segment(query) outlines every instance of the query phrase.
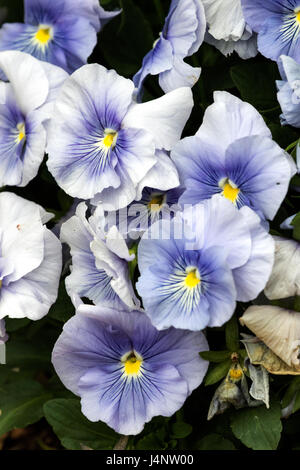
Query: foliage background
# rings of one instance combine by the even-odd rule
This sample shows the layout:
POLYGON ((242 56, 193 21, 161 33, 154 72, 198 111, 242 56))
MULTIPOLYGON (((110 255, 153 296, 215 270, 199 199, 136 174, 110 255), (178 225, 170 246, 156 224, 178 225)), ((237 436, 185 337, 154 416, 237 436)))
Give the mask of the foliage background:
MULTIPOLYGON (((16 433, 15 428, 25 428, 36 431, 30 435, 36 449, 81 449, 83 445, 95 449, 112 449, 120 437, 103 423, 91 423, 81 414, 79 399, 65 389, 56 375, 51 364, 51 352, 65 322, 75 311, 64 289, 65 272, 61 281, 58 300, 44 319, 34 322, 26 319, 5 321, 10 338, 7 344, 7 365, 0 365, 0 437, 0 448, 12 448, 12 441, 16 433), (45 439, 50 432, 50 425, 58 438, 45 439)), ((129 438, 128 449, 196 449, 201 450, 300 449, 300 377, 282 376, 270 376, 272 396, 271 408, 247 408, 237 411, 233 408, 208 422, 207 415, 210 402, 217 387, 228 371, 231 353, 240 350, 238 318, 249 305, 240 304, 232 320, 222 328, 208 329, 207 336, 211 349, 219 353, 211 352, 206 356, 211 362, 205 382, 188 399, 183 408, 171 418, 156 418, 146 425, 142 435, 129 438), (288 419, 281 419, 281 409, 289 404, 295 393, 296 397, 292 413, 288 419)), ((227 90, 254 105, 264 118, 272 133, 275 141, 283 148, 287 148, 294 154, 299 132, 290 126, 281 127, 279 119, 280 109, 276 96, 275 79, 280 79, 277 64, 259 55, 255 59, 242 60, 235 53, 227 59, 213 47, 203 43, 198 53, 186 61, 202 67, 201 79, 193 88, 195 105, 183 135, 192 135, 199 128, 206 107, 213 102, 213 90, 227 90)), ((143 57, 151 48, 161 29, 170 4, 170 0, 102 0, 100 4, 107 9, 121 7, 124 12, 109 23, 99 35, 98 44, 89 60, 117 70, 119 74, 130 78, 140 68, 143 57)), ((11 188, 7 189, 38 203, 55 214, 52 226, 66 214, 73 200, 58 187, 48 171, 44 161, 36 178, 24 188, 11 188)), ((271 226, 272 233, 290 237, 300 240, 300 212, 294 223, 294 231, 280 231, 279 225, 287 217, 297 212, 300 195, 292 189, 296 185, 300 185, 300 179, 297 175, 292 181, 289 193, 271 226)), ((23 0, 0 0, 0 7, 7 7, 7 22, 23 22, 23 0)), ((146 80, 145 101, 162 95, 155 76, 146 80)), ((299 298, 282 302, 276 301, 277 305, 294 308, 300 311, 299 298)))

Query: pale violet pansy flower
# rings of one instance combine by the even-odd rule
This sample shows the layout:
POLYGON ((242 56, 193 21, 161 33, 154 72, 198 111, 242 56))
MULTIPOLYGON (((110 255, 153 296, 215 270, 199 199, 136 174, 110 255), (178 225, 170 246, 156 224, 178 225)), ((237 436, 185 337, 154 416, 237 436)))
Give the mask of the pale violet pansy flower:
POLYGON ((154 223, 144 234, 138 246, 138 264, 141 275, 136 285, 137 290, 142 299, 145 310, 156 328, 163 329, 171 326, 193 330, 201 330, 208 326, 214 327, 223 325, 233 314, 237 300, 247 302, 255 298, 264 288, 271 272, 274 258, 274 243, 272 238, 261 225, 260 219, 252 210, 245 206, 240 211, 227 200, 219 195, 215 195, 210 199, 188 208, 174 217, 171 222, 163 220, 154 223))
POLYGON ((192 87, 196 83, 200 76, 201 68, 197 67, 193 67, 185 62, 184 59, 194 54, 199 48, 203 41, 206 27, 205 15, 203 6, 201 0, 172 0, 167 18, 160 36, 154 44, 152 49, 144 58, 141 69, 135 75, 133 79, 140 96, 141 95, 144 80, 149 75, 159 75, 159 83, 164 92, 169 92, 179 87, 186 86, 192 87))
POLYGON ((182 407, 187 397, 201 384, 208 367, 208 362, 200 357, 199 352, 209 349, 204 333, 172 329, 158 331, 143 312, 118 310, 107 306, 95 306, 81 305, 74 316, 65 324, 63 330, 54 347, 52 361, 58 376, 66 387, 81 398, 81 411, 91 422, 103 421, 117 432, 124 435, 136 435, 142 431, 145 424, 155 416, 171 416, 182 407))
POLYGON ((99 4, 99 0, 66 0, 66 10, 73 15, 86 18, 90 22, 98 33, 106 23, 121 13, 121 10, 107 11, 99 4))
POLYGON ((46 144, 46 131, 43 124, 50 117, 54 100, 63 82, 68 75, 65 71, 56 66, 39 61, 28 54, 17 51, 0 52, 0 66, 9 82, 0 82, 0 186, 9 185, 24 186, 35 177, 44 156, 46 144))
POLYGON ((271 300, 281 299, 300 295, 300 243, 294 240, 285 239, 285 238, 274 236, 275 246, 275 258, 272 272, 264 291, 267 298, 271 300))
POLYGON ((24 8, 25 12, 24 23, 5 23, 0 30, 0 50, 18 50, 29 53, 40 60, 48 62, 61 67, 70 73, 86 63, 97 42, 97 33, 101 26, 101 18, 106 21, 120 12, 105 12, 95 0, 88 0, 84 2, 80 0, 57 0, 53 1, 45 0, 24 0, 24 8))
POLYGON ((47 314, 51 306, 57 298, 58 287, 62 264, 61 244, 55 235, 44 225, 53 215, 48 213, 39 205, 8 192, 1 192, 0 197, 0 320, 5 317, 16 318, 28 318, 32 320, 38 320, 47 314))
POLYGON ((139 308, 139 302, 135 296, 129 274, 128 262, 132 261, 136 255, 130 253, 125 241, 115 225, 105 232, 105 217, 100 205, 88 219, 86 217, 87 205, 83 202, 77 206, 75 215, 61 225, 60 240, 70 246, 72 258, 71 274, 67 276, 65 281, 67 290, 71 298, 86 298, 97 304, 108 302, 117 308, 139 308))
POLYGON ((256 34, 253 34, 251 27, 247 24, 244 17, 240 0, 203 0, 204 9, 208 27, 205 41, 213 45, 221 51, 226 56, 236 51, 241 58, 246 59, 253 57, 257 54, 257 41, 256 34))
POLYGON ((239 208, 246 205, 255 211, 263 218, 272 220, 276 214, 287 192, 291 178, 297 170, 290 156, 271 139, 270 132, 259 113, 251 106, 226 92, 215 92, 215 103, 208 107, 205 113, 203 123, 195 136, 185 138, 176 145, 170 154, 178 169, 182 183, 186 188, 179 200, 180 204, 194 204, 211 197, 217 193, 221 194, 239 208))
MULTIPOLYGON (((180 138, 184 126, 191 112, 193 104, 192 91, 187 87, 179 88, 155 100, 140 104, 134 101, 134 86, 133 82, 120 76, 113 70, 108 70, 97 63, 83 66, 66 80, 56 101, 52 118, 48 131, 48 168, 61 188, 72 196, 85 199, 93 198, 92 203, 103 203, 104 210, 116 210, 126 206, 136 198, 137 191, 140 183, 146 184, 145 176, 158 163, 159 157, 157 150, 170 150, 180 138)), ((174 171, 174 165, 169 158, 165 163, 169 165, 170 171, 174 171)))
POLYGON ((300 59, 300 0, 241 0, 243 11, 246 21, 250 26, 258 35, 258 50, 265 56, 273 60, 278 60, 281 54, 293 57, 298 63, 300 59))
POLYGON ((155 221, 161 218, 170 218, 179 210, 178 199, 183 192, 179 185, 179 176, 176 168, 169 156, 169 152, 156 150, 157 162, 149 171, 137 186, 135 200, 126 207, 116 212, 111 211, 107 215, 106 219, 109 226, 117 224, 121 233, 133 239, 137 239, 144 230, 155 221))
POLYGON ((130 241, 139 239, 143 232, 156 221, 162 219, 170 220, 177 212, 181 210, 178 200, 183 191, 181 187, 163 191, 159 189, 149 187, 145 187, 142 192, 139 199, 134 201, 125 208, 115 212, 111 212, 107 213, 106 220, 108 226, 116 225, 121 233, 130 241))
POLYGON ((280 118, 282 125, 290 125, 296 127, 300 127, 300 65, 292 57, 281 55, 278 61, 278 65, 282 80, 277 80, 276 82, 278 90, 277 97, 282 110, 280 118))

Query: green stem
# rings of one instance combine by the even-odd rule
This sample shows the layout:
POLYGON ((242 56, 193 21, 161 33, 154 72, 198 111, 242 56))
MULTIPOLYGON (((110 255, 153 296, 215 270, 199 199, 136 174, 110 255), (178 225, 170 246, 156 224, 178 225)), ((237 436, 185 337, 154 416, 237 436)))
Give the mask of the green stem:
POLYGON ((128 442, 129 436, 122 435, 119 440, 114 447, 113 450, 125 450, 127 446, 128 442))
POLYGON ((269 109, 260 111, 261 114, 270 113, 281 109, 279 105, 278 105, 274 107, 269 109))
POLYGON ((299 141, 299 139, 297 139, 297 140, 289 145, 285 150, 287 152, 295 148, 299 141))

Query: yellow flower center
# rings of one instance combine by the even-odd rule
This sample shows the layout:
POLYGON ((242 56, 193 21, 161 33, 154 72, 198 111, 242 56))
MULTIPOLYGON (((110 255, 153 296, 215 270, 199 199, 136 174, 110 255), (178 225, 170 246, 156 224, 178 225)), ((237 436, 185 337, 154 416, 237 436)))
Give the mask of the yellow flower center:
POLYGON ((232 202, 236 202, 236 200, 240 191, 238 188, 236 188, 232 187, 230 183, 226 183, 223 189, 223 193, 224 197, 228 199, 232 202))
POLYGON ((300 11, 297 11, 295 12, 296 16, 296 20, 300 25, 300 11))
POLYGON ((113 143, 114 137, 114 135, 112 134, 107 134, 103 140, 104 145, 107 147, 111 147, 113 143))
POLYGON ((196 287, 201 281, 199 273, 197 269, 194 269, 188 272, 184 282, 187 287, 192 288, 196 287))
POLYGON ((159 195, 154 195, 148 204, 148 208, 152 211, 159 211, 161 208, 164 202, 164 195, 163 194, 159 195))
POLYGON ((22 140, 26 138, 25 129, 25 124, 23 123, 19 123, 17 126, 18 134, 15 140, 16 140, 16 143, 20 143, 22 140))
POLYGON ((222 194, 222 195, 233 203, 235 204, 239 194, 240 190, 229 178, 222 178, 219 182, 219 187, 223 189, 222 194))
POLYGON ((230 369, 230 370, 229 374, 231 378, 236 380, 240 378, 243 374, 242 370, 240 369, 242 368, 234 368, 230 369))
POLYGON ((40 44, 45 45, 48 43, 52 36, 51 33, 51 28, 49 27, 40 27, 35 35, 35 38, 40 44))
POLYGON ((141 356, 134 352, 130 352, 125 355, 121 360, 124 364, 124 369, 125 375, 130 376, 136 376, 140 373, 141 365, 143 361, 141 356))

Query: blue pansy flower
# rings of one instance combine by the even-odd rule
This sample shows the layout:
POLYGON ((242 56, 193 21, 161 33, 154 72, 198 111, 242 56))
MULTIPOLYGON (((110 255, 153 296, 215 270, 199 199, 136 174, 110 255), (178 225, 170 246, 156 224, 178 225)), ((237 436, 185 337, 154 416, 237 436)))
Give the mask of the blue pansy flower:
POLYGON ((78 307, 78 313, 68 321, 54 347, 52 359, 56 371, 64 385, 81 398, 82 413, 91 421, 103 421, 119 433, 125 435, 135 435, 141 432, 145 424, 155 416, 172 416, 183 404, 192 391, 200 385, 207 370, 208 362, 200 358, 198 353, 208 349, 207 341, 201 332, 180 331, 172 328, 161 332, 154 327, 143 312, 118 310, 107 307, 86 305, 78 307))
MULTIPOLYGON (((53 115, 48 131, 48 168, 60 186, 71 196, 86 199, 93 198, 93 203, 102 202, 105 210, 116 210, 126 206, 135 199, 140 183, 146 184, 144 179, 150 170, 159 163, 159 156, 155 150, 170 150, 180 138, 184 126, 190 114, 193 104, 192 94, 189 88, 183 87, 147 103, 137 104, 134 100, 134 86, 133 82, 120 76, 113 70, 109 70, 97 64, 90 64, 81 68, 65 81, 60 94, 55 104, 53 115)), ((169 157, 165 163, 174 173, 174 165, 169 157)))
POLYGON ((128 237, 128 241, 138 239, 148 227, 158 220, 162 219, 166 219, 170 220, 177 212, 181 210, 178 200, 183 191, 181 187, 164 191, 155 188, 145 187, 142 192, 140 199, 134 201, 125 208, 115 212, 109 212, 106 217, 106 221, 109 227, 115 225, 117 225, 120 232, 126 237, 128 237))
POLYGON ((272 220, 280 206, 287 192, 290 180, 296 169, 289 156, 272 140, 266 127, 258 113, 255 109, 226 93, 215 94, 217 101, 207 109, 203 123, 196 135, 192 137, 188 137, 179 142, 171 152, 171 156, 177 167, 182 181, 186 189, 180 199, 180 204, 194 204, 211 197, 215 194, 220 193, 239 208, 246 205, 253 209, 264 218, 272 220), (219 111, 218 121, 213 122, 213 117, 219 111), (221 119, 223 124, 219 127, 221 119), (220 128, 222 134, 220 138, 220 128))
POLYGON ((278 61, 278 65, 282 80, 277 80, 276 82, 278 89, 277 97, 282 110, 280 118, 282 126, 288 124, 295 127, 300 127, 300 66, 293 58, 282 55, 278 61))
POLYGON ((105 219, 101 207, 97 208, 92 216, 87 221, 86 216, 87 205, 83 202, 77 206, 75 215, 62 224, 60 236, 61 241, 66 243, 70 246, 72 255, 71 274, 65 278, 66 288, 72 300, 76 299, 85 297, 97 304, 109 301, 112 306, 124 308, 126 306, 130 308, 138 307, 139 303, 134 294, 132 284, 129 278, 128 262, 133 260, 135 254, 130 254, 125 241, 114 225, 105 234, 105 219))
POLYGON ((66 10, 70 11, 74 15, 81 17, 87 18, 93 26, 98 33, 106 23, 121 13, 121 10, 107 11, 99 4, 99 0, 66 0, 66 10))
MULTIPOLYGON (((97 33, 95 28, 91 22, 91 15, 94 10, 89 1, 86 6, 75 4, 69 0, 57 0, 53 1, 43 0, 24 0, 25 16, 24 23, 5 23, 0 30, 0 50, 17 50, 29 53, 40 60, 48 62, 61 67, 68 72, 71 73, 86 63, 87 59, 92 52, 97 42, 97 33)), ((95 18, 99 20, 95 13, 95 18)))
POLYGON ((159 75, 159 83, 164 92, 169 92, 179 87, 186 86, 192 87, 198 79, 201 71, 200 68, 193 67, 184 62, 184 58, 193 55, 199 48, 203 41, 206 27, 205 15, 203 6, 201 0, 172 0, 168 15, 166 18, 164 26, 159 38, 154 44, 153 49, 144 57, 141 69, 137 72, 133 79, 136 87, 141 95, 143 83, 148 74, 159 75))
POLYGON ((254 31, 258 33, 258 50, 265 56, 276 61, 282 54, 293 57, 298 62, 300 62, 300 0, 241 0, 244 15, 247 22, 254 31))
POLYGON ((138 264, 141 275, 136 285, 137 290, 142 299, 145 310, 156 328, 163 329, 171 326, 193 330, 201 330, 208 326, 212 327, 221 326, 232 316, 237 301, 249 301, 255 298, 264 288, 272 269, 274 254, 274 244, 272 238, 261 225, 259 217, 248 207, 243 207, 240 211, 226 199, 216 195, 200 204, 191 207, 176 215, 171 222, 163 220, 154 223, 144 234, 138 246, 138 264))
POLYGON ((0 82, 0 186, 9 185, 24 186, 35 177, 44 156, 46 145, 46 131, 43 124, 50 116, 54 100, 62 84, 68 75, 65 71, 51 64, 39 61, 28 54, 17 51, 0 52, 0 67, 4 72, 9 82, 0 82))

